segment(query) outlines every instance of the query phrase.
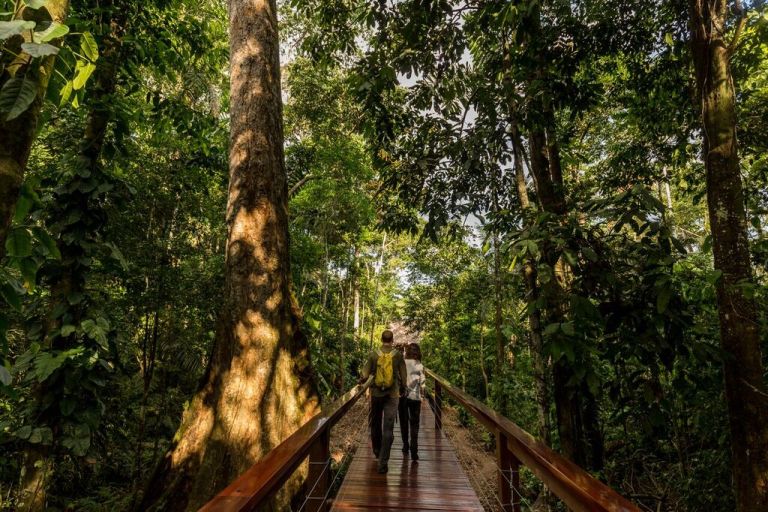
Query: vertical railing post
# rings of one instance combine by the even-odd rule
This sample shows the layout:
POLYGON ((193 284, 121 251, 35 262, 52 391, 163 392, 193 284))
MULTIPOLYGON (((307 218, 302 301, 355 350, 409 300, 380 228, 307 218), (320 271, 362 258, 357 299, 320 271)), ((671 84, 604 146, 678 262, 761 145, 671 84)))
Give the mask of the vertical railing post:
POLYGON ((442 386, 436 379, 435 384, 435 426, 436 430, 442 430, 442 386))
POLYGON ((326 508, 325 502, 329 487, 330 477, 330 451, 329 447, 330 433, 328 428, 325 428, 317 439, 310 448, 309 455, 309 468, 307 482, 309 492, 306 505, 306 510, 310 512, 324 512, 326 508))
POLYGON ((496 436, 496 455, 498 467, 497 475, 498 479, 499 499, 504 512, 521 512, 519 469, 520 469, 520 462, 509 449, 507 436, 498 430, 496 436))

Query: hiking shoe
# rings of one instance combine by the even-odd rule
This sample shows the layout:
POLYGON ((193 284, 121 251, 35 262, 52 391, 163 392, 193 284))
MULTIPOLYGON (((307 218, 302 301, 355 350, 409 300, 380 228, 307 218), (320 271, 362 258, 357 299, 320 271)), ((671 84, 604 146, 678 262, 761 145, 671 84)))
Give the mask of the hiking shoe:
POLYGON ((419 456, 417 452, 416 454, 415 452, 411 454, 411 458, 413 461, 417 461, 419 460, 419 456))
POLYGON ((410 448, 408 443, 407 442, 403 444, 402 451, 405 455, 406 454, 409 452, 410 448))
POLYGON ((386 474, 388 471, 388 465, 378 466, 378 473, 381 474, 386 474))
POLYGON ((374 454, 374 458, 377 459, 379 458, 379 452, 374 450, 373 452, 374 454))

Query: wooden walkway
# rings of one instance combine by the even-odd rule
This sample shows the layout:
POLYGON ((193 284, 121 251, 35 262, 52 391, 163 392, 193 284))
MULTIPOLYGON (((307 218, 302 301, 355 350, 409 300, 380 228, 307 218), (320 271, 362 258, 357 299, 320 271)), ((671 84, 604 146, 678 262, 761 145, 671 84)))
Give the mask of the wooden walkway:
POLYGON ((355 511, 365 512, 380 511, 414 512, 421 511, 484 511, 482 506, 465 473, 459 464, 451 444, 442 432, 436 430, 434 416, 426 400, 422 404, 419 438, 419 461, 411 461, 409 455, 403 455, 399 421, 395 426, 394 439, 389 464, 389 473, 381 475, 377 471, 377 462, 372 452, 368 428, 362 433, 357 450, 332 507, 332 511, 346 512, 355 511))

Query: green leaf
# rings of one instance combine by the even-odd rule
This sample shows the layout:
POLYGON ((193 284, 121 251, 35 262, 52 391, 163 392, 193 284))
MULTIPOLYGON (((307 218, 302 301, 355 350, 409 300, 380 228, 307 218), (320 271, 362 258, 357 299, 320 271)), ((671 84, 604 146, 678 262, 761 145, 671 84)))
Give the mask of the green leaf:
POLYGON ((29 442, 33 444, 51 444, 53 439, 52 430, 47 427, 40 427, 33 430, 29 438, 29 442))
POLYGON ((21 312, 21 300, 20 295, 10 284, 6 283, 2 283, 0 286, 0 294, 6 302, 8 304, 16 311, 21 312))
POLYGON ((543 332, 544 335, 551 335, 557 332, 560 328, 560 324, 558 323, 551 323, 546 326, 546 327, 543 332))
POLYGON ((63 337, 67 337, 71 335, 76 329, 76 327, 72 325, 64 325, 60 330, 60 335, 63 337))
POLYGON ((60 98, 59 107, 63 107, 69 100, 73 91, 73 81, 69 80, 64 86, 61 90, 60 94, 60 98))
POLYGON ((674 42, 672 33, 668 32, 667 32, 664 37, 665 41, 668 44, 666 45, 673 46, 674 44, 674 42))
POLYGON ((669 301, 672 295, 672 289, 667 286, 660 290, 656 300, 657 309, 658 313, 662 314, 666 311, 669 301))
POLYGON ((14 222, 18 224, 23 223, 29 213, 33 204, 33 199, 24 193, 23 189, 16 204, 16 208, 14 214, 14 222))
POLYGON ((63 416, 67 416, 71 415, 74 411, 76 407, 76 401, 71 398, 65 398, 60 401, 59 405, 61 412, 63 416))
POLYGON ((7 112, 6 120, 9 121, 17 117, 26 111, 36 98, 38 89, 38 83, 33 79, 29 78, 25 75, 24 77, 14 77, 7 81, 0 91, 0 112, 7 112))
POLYGON ((36 357, 34 363, 35 366, 34 375, 38 382, 42 382, 51 376, 57 369, 61 367, 67 358, 66 352, 55 355, 49 352, 43 352, 36 357))
POLYGON ((90 32, 84 32, 81 37, 81 43, 80 47, 82 52, 91 62, 95 62, 99 56, 98 50, 98 46, 95 40, 90 32))
POLYGON ((11 374, 5 366, 0 365, 0 381, 3 385, 8 386, 11 384, 12 380, 11 374))
POLYGON ((598 260, 598 256, 596 252, 590 247, 584 247, 582 250, 582 254, 588 259, 593 262, 599 261, 598 260))
POLYGON ((710 284, 715 285, 722 275, 724 273, 720 270, 716 269, 707 273, 706 279, 710 284))
POLYGON ((51 55, 55 55, 59 53, 59 48, 47 43, 40 43, 28 42, 21 45, 23 51, 24 51, 33 57, 43 57, 51 55))
POLYGON ((573 322, 566 322, 561 324, 560 325, 563 332, 563 333, 569 336, 573 336, 575 334, 575 330, 573 322))
POLYGON ((30 436, 32 431, 32 427, 28 425, 26 425, 17 430, 14 434, 17 437, 21 439, 28 439, 30 436))
POLYGON ((36 241, 40 243, 47 253, 50 258, 59 260, 61 259, 61 255, 55 240, 50 235, 45 229, 38 226, 32 228, 32 232, 36 241))
POLYGON ((32 258, 22 258, 19 263, 19 267, 23 277, 26 284, 26 288, 30 290, 34 290, 36 283, 36 276, 38 268, 36 261, 32 258))
POLYGON ((32 29, 36 26, 35 22, 23 20, 15 20, 11 21, 0 21, 0 40, 4 40, 19 34, 26 30, 32 29))
POLYGON ((37 10, 46 5, 47 1, 48 0, 24 0, 24 4, 29 8, 37 10))
POLYGON ((76 426, 72 435, 64 437, 62 441, 62 445, 69 449, 77 456, 84 456, 86 453, 90 445, 90 428, 85 424, 80 424, 76 426))
POLYGON ((89 62, 81 61, 77 61, 76 66, 75 72, 75 76, 72 82, 73 89, 76 90, 83 88, 89 78, 95 69, 95 65, 89 62))
POLYGON ((578 261, 576 257, 573 253, 573 252, 567 249, 563 250, 563 255, 565 259, 570 266, 575 268, 578 264, 578 261))
POLYGON ((20 258, 29 257, 32 253, 32 249, 31 236, 29 232, 26 228, 18 228, 11 231, 6 240, 6 250, 8 255, 13 257, 20 258))
POLYGON ((35 42, 45 43, 64 36, 69 33, 69 26, 61 24, 57 22, 52 22, 45 30, 39 32, 35 32, 33 38, 35 42))

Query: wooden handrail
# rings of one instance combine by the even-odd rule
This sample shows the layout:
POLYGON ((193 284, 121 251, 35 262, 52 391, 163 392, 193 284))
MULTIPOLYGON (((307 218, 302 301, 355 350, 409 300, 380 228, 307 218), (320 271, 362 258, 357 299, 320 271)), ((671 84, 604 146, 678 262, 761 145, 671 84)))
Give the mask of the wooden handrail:
MULTIPOLYGON (((447 392, 474 417, 493 433, 505 442, 514 459, 527 467, 558 497, 574 512, 641 512, 638 507, 578 466, 559 454, 508 419, 494 411, 481 402, 455 387, 449 381, 427 368, 425 373, 436 382, 435 400, 439 402, 441 390, 447 392)), ((436 411, 436 422, 441 415, 436 411)), ((507 467, 502 467, 501 471, 507 471, 507 467)), ((519 509, 515 507, 509 510, 519 509)))
MULTIPOLYGON (((199 512, 242 512, 254 510, 266 499, 275 494, 305 459, 315 453, 327 458, 330 428, 345 414, 364 393, 372 380, 370 377, 365 383, 356 386, 306 423, 293 434, 272 450, 260 461, 255 464, 201 508, 199 512)), ((315 481, 323 477, 320 472, 313 477, 311 469, 308 479, 311 488, 316 488, 315 481)))

